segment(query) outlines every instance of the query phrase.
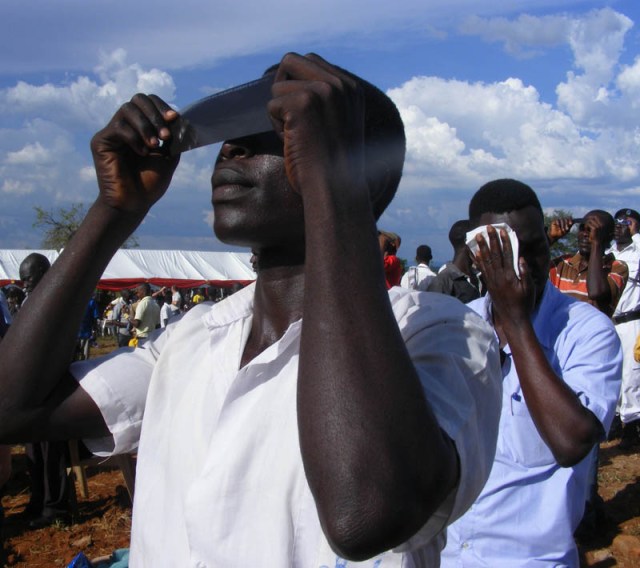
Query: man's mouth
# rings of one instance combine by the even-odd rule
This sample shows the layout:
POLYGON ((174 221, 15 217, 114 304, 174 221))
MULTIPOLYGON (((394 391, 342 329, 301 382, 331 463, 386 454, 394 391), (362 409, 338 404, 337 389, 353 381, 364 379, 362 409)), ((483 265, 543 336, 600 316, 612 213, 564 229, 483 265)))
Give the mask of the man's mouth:
POLYGON ((251 182, 241 173, 231 168, 220 168, 215 170, 212 179, 212 201, 214 204, 232 200, 244 195, 252 186, 251 182))

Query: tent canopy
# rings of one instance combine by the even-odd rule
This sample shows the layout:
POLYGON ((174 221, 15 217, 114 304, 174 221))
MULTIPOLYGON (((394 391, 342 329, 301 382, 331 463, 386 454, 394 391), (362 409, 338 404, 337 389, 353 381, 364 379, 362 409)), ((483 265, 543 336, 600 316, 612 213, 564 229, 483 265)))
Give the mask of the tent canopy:
MULTIPOLYGON (((119 249, 106 268, 97 287, 101 289, 116 290, 131 288, 142 282, 147 282, 156 286, 175 286, 187 288, 209 285, 221 287, 230 287, 237 283, 245 285, 256 278, 249 261, 251 253, 196 251, 119 249)), ((0 251, 0 285, 4 286, 13 283, 20 282, 19 269, 20 264, 25 257, 34 252, 42 254, 53 263, 60 253, 54 250, 26 250, 6 249, 0 251)))

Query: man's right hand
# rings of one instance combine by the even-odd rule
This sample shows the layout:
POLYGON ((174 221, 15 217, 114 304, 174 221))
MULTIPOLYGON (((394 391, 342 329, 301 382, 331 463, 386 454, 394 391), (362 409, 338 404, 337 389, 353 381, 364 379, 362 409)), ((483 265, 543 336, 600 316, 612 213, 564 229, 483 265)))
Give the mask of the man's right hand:
POLYGON ((568 234, 570 230, 574 223, 573 218, 559 218, 553 220, 550 225, 548 231, 548 235, 549 243, 552 244, 563 237, 568 234))
POLYGON ((157 96, 137 94, 129 102, 122 105, 105 128, 95 134, 90 143, 97 175, 100 192, 98 200, 114 208, 130 213, 145 215, 149 209, 166 192, 180 157, 170 157, 166 151, 168 141, 171 136, 169 126, 179 115, 157 96))
POLYGON ((508 235, 502 228, 499 234, 493 226, 487 226, 488 243, 482 235, 477 235, 478 249, 474 260, 482 274, 484 282, 492 299, 494 315, 502 321, 528 321, 535 306, 536 290, 527 265, 523 258, 519 259, 520 278, 515 272, 513 266, 513 252, 508 235))

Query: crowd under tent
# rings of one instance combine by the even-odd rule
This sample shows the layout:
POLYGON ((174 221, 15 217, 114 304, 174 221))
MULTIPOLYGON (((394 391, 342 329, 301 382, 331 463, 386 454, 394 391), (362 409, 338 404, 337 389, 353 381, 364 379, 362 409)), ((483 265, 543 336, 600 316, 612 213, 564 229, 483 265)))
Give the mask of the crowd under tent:
MULTIPOLYGON (((147 282, 158 287, 175 285, 181 288, 190 288, 208 286, 228 288, 237 284, 245 285, 256 279, 250 263, 251 253, 197 251, 163 250, 119 249, 111 260, 96 287, 103 290, 120 290, 134 287, 142 282, 147 282)), ((60 254, 56 250, 28 250, 6 249, 0 251, 0 286, 20 284, 19 267, 24 258, 34 252, 42 254, 53 263, 60 254)))

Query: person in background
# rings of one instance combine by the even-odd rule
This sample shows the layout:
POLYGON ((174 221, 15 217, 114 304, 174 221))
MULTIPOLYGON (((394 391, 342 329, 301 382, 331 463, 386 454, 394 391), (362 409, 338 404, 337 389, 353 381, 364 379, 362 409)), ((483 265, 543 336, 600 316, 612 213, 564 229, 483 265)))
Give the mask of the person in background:
MULTIPOLYGON (((626 263, 616 260, 612 254, 604 254, 613 238, 614 220, 610 214, 601 210, 593 210, 586 214, 578 229, 578 250, 575 254, 565 255, 552 260, 549 278, 552 284, 562 292, 594 306, 608 316, 612 316, 627 282, 628 270, 626 263)), ((571 220, 556 219, 551 224, 548 235, 551 244, 568 232, 573 224, 571 220)))
MULTIPOLYGON (((37 440, 26 445, 31 496, 25 510, 27 515, 33 518, 28 525, 32 528, 41 528, 58 522, 70 523, 75 506, 76 498, 74 480, 67 472, 70 461, 67 441, 41 441, 37 440)), ((40 315, 30 302, 30 298, 51 266, 49 260, 41 253, 32 253, 23 260, 19 267, 19 272, 25 291, 25 297, 21 310, 20 319, 33 318, 37 320, 40 315)), ((69 349, 66 356, 70 362, 73 356, 73 349, 69 349)), ((39 323, 44 326, 44 321, 39 323)))
POLYGON ((449 240, 454 250, 453 260, 444 267, 429 284, 427 291, 441 293, 455 297, 465 304, 480 297, 480 285, 479 280, 475 273, 470 251, 466 245, 466 235, 469 230, 469 220, 458 220, 451 226, 449 233, 449 240))
POLYGON ((11 286, 6 294, 9 310, 13 318, 16 316, 21 306, 24 301, 25 295, 23 291, 19 287, 11 286))
POLYGON ((191 301, 192 305, 196 305, 204 301, 205 301, 205 289, 203 288, 198 288, 196 292, 193 296, 191 301))
MULTIPOLYGON (((3 535, 4 511, 1 500, 5 485, 11 477, 12 468, 11 449, 11 445, 0 445, 0 561, 4 562, 3 547, 4 540, 3 535)), ((8 330, 12 320, 9 306, 3 291, 0 289, 0 342, 8 330)))
POLYGON ((119 347, 126 347, 132 338, 130 321, 131 311, 131 302, 130 304, 131 292, 128 290, 122 290, 120 296, 112 302, 112 313, 108 325, 113 326, 116 331, 117 342, 119 347))
POLYGON ((160 326, 160 307, 156 301, 151 297, 151 286, 146 282, 141 284, 134 290, 138 300, 133 317, 130 321, 131 326, 135 331, 135 335, 139 342, 148 338, 150 333, 160 326))
POLYGON ((9 328, 8 327, 11 323, 12 319, 12 315, 10 309, 9 303, 5 294, 3 290, 0 290, 0 325, 3 327, 0 330, 0 337, 4 335, 4 331, 9 328))
POLYGON ((90 348, 92 341, 95 341, 96 323, 100 315, 98 305, 94 297, 92 297, 88 304, 79 329, 75 353, 75 360, 89 360, 90 348))
POLYGON ((415 260, 417 264, 409 267, 407 271, 402 277, 400 286, 407 289, 426 291, 430 283, 436 275, 429 266, 432 259, 432 253, 431 248, 427 245, 419 245, 416 250, 415 260))
POLYGON ((378 231, 378 239, 380 250, 382 255, 385 278, 387 290, 395 286, 399 286, 402 276, 402 265, 399 259, 396 255, 397 251, 397 244, 400 240, 399 236, 394 233, 383 231, 378 231))
POLYGON ((170 320, 181 312, 172 303, 172 292, 169 290, 165 290, 163 297, 163 303, 160 309, 160 327, 165 328, 170 320))
POLYGON ((175 284, 171 286, 172 298, 171 302, 174 307, 178 312, 182 312, 183 304, 182 295, 178 287, 175 284))
POLYGON ((442 557, 442 567, 520 567, 524 566, 577 567, 579 562, 574 533, 582 517, 590 488, 594 449, 603 441, 613 418, 620 385, 621 359, 620 343, 610 320, 594 307, 563 294, 549 282, 550 252, 541 205, 533 189, 518 180, 502 179, 487 183, 476 192, 469 204, 470 228, 487 226, 488 241, 480 235, 476 239, 480 248, 475 258, 487 288, 487 295, 468 304, 495 328, 501 349, 503 384, 503 399, 496 455, 489 478, 477 500, 465 515, 447 529, 447 544, 442 557), (490 226, 504 222, 515 231, 519 244, 518 274, 514 271, 513 253, 507 232, 490 226))
POLYGON ((614 243, 605 253, 614 256, 616 260, 626 263, 628 270, 628 279, 612 317, 614 324, 622 345, 623 355, 622 383, 618 413, 622 428, 622 433, 619 449, 628 450, 640 445, 640 364, 634 359, 634 347, 640 332, 640 238, 639 230, 640 222, 640 213, 630 208, 624 208, 615 213, 614 243))

